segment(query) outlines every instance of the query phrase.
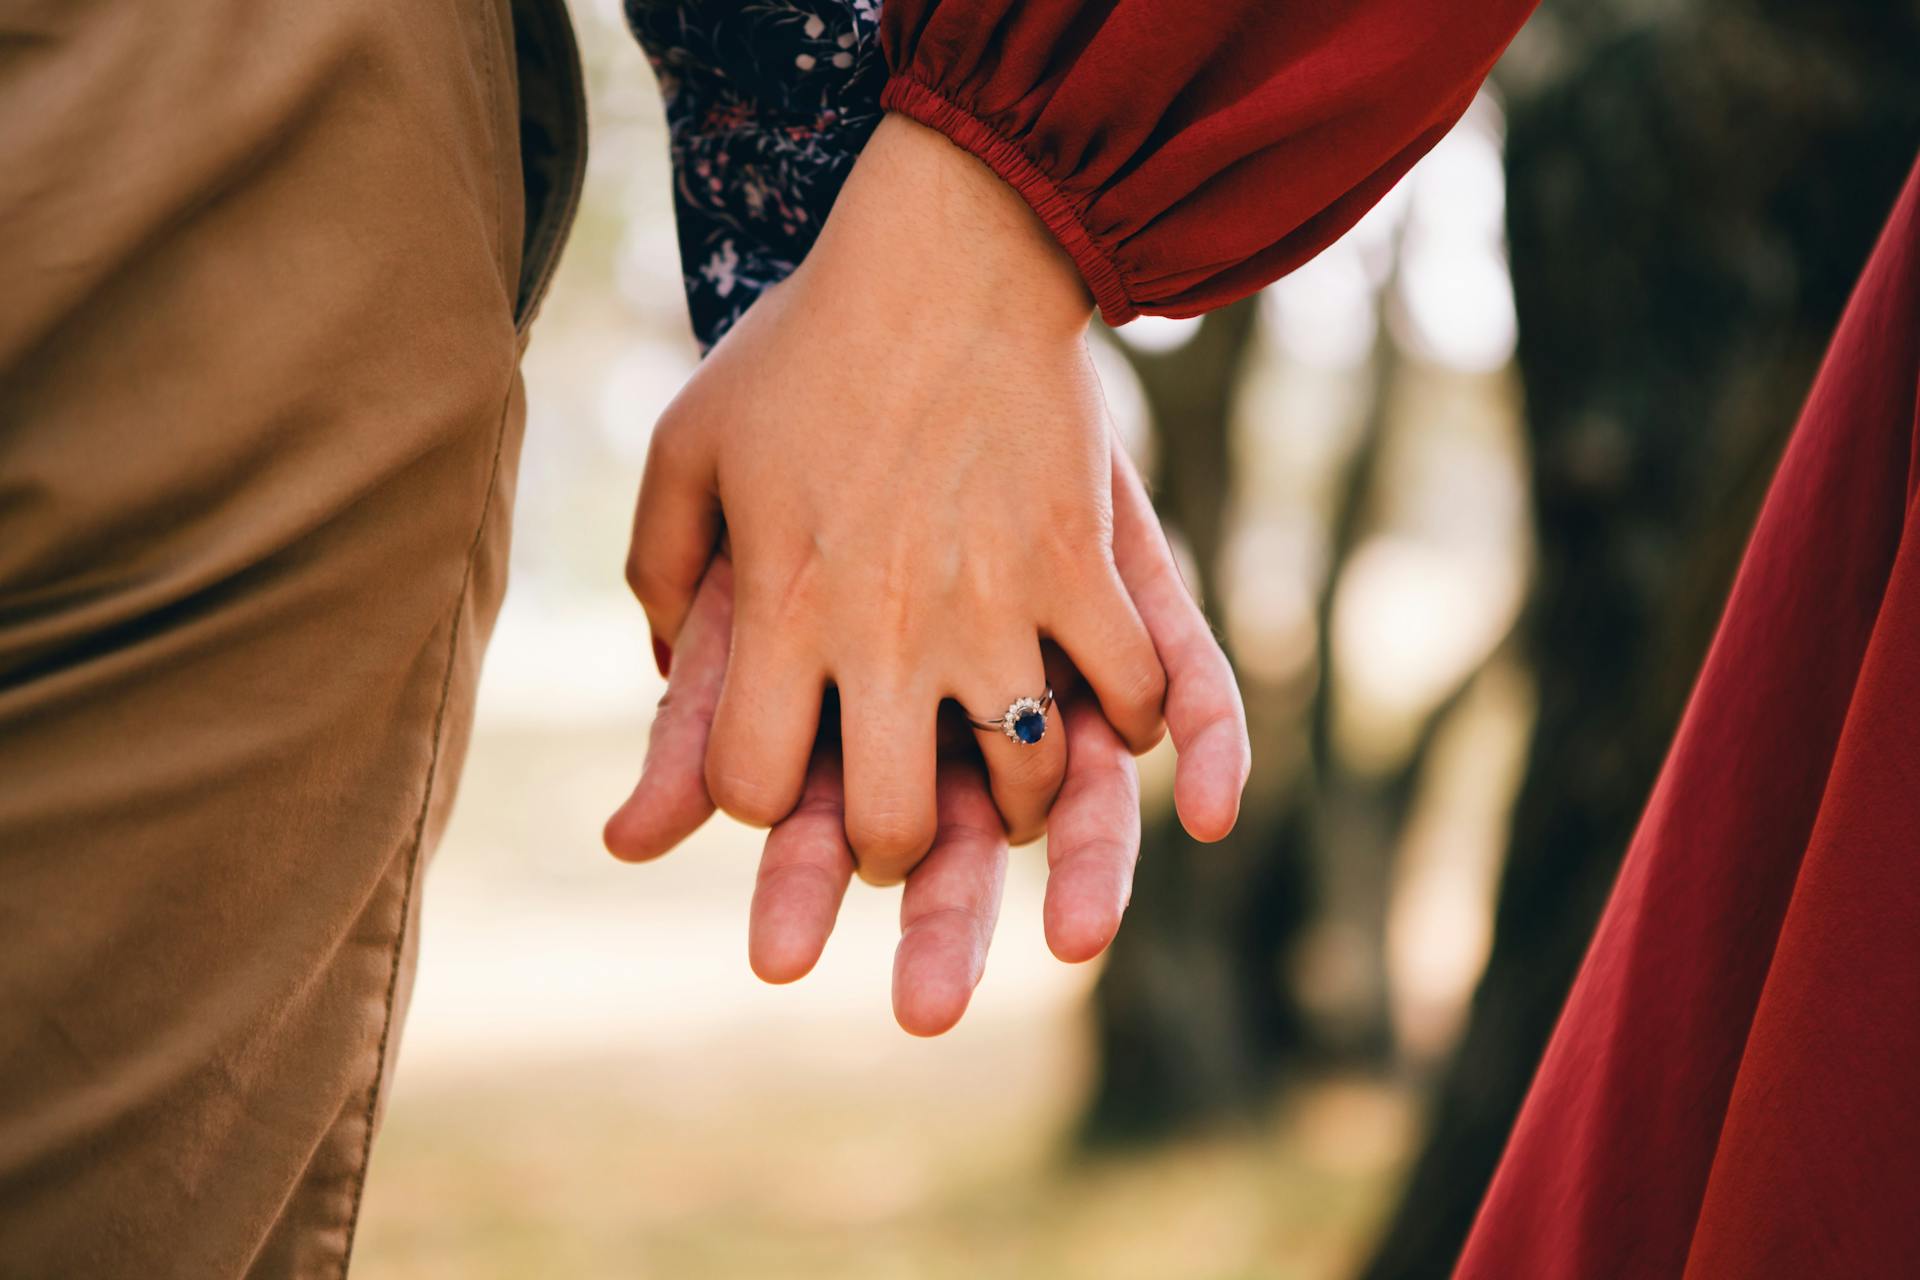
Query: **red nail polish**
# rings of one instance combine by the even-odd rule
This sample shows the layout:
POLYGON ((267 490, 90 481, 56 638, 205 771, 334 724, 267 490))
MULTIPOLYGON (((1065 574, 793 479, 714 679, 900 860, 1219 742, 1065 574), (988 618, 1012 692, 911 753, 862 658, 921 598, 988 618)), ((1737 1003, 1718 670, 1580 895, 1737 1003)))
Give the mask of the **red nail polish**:
POLYGON ((666 678, 669 674, 672 657, 671 648, 657 635, 652 635, 653 652, 659 672, 662 678, 666 678))

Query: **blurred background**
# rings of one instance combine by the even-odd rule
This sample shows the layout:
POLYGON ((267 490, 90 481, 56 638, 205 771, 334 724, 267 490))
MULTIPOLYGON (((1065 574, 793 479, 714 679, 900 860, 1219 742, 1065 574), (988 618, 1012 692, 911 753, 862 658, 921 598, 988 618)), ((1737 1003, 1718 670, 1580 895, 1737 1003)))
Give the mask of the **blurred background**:
POLYGON ((1196 322, 1143 320, 1097 343, 1113 408, 1242 678, 1257 762, 1241 827, 1221 846, 1195 846, 1171 818, 1166 754, 1144 759, 1146 845, 1128 923, 1104 963, 1068 968, 1041 941, 1042 848, 1018 851, 987 977, 959 1030, 927 1043, 898 1032, 888 1010, 897 896, 855 886, 820 968, 796 987, 764 988, 748 972, 743 934, 760 837, 719 819, 663 863, 622 867, 600 850, 598 826, 633 783, 658 690, 642 619, 620 581, 630 510, 650 423, 695 362, 679 284, 661 106, 614 0, 575 0, 595 129, 585 204, 527 363, 531 399, 512 586, 490 657, 462 800, 428 882, 419 981, 361 1224, 356 1274, 368 1277, 968 1277, 1217 1280, 1444 1276, 1467 1229, 1679 715, 1772 468, 1848 292, 1920 143, 1920 6, 1909 0, 1548 0, 1458 128, 1347 238, 1267 293, 1196 322))

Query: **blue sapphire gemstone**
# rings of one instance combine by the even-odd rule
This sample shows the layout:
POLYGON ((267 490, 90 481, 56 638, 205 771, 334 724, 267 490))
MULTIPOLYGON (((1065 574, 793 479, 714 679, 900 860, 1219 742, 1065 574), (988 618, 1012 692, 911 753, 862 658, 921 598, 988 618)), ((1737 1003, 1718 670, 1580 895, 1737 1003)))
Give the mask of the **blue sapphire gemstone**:
POLYGON ((1045 713, 1035 710, 1028 710, 1021 714, 1013 724, 1013 733, 1022 744, 1032 745, 1038 743, 1044 735, 1047 725, 1045 713))

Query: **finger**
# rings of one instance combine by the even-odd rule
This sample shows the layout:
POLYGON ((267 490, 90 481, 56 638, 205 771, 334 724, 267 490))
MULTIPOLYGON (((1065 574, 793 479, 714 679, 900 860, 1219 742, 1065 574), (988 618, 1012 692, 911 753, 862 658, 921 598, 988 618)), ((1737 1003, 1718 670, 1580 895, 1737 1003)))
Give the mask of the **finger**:
POLYGON ((951 760, 940 767, 938 779, 938 829, 932 850, 907 880, 901 903, 902 939, 896 951, 893 986, 894 1013, 900 1026, 913 1035, 938 1036, 959 1022, 983 973, 1003 890, 1008 850, 1000 819, 976 764, 951 760))
POLYGON ((1166 677, 1165 719, 1179 755, 1175 783, 1176 808, 1186 830, 1198 841, 1217 841, 1232 831, 1252 764, 1243 704, 1232 669, 1197 604, 1185 585, 1147 493, 1124 450, 1116 447, 1113 452, 1116 566, 1155 647, 1166 677))
POLYGON ((843 829, 844 792, 837 753, 824 749, 815 754, 808 769, 804 791, 794 811, 769 832, 759 871, 749 917, 749 962, 754 973, 768 983, 789 983, 806 975, 817 962, 830 935, 853 870, 853 862, 843 829))
POLYGON ((1128 594, 1125 582, 1111 565, 1089 570, 1082 589, 1071 593, 1067 605, 1047 617, 1048 634, 1062 648, 1096 696, 1108 720, 1135 753, 1144 753, 1157 743, 1164 732, 1163 709, 1167 678, 1151 637, 1128 594))
POLYGON ((1068 748, 1055 709, 1042 705, 1048 685, 1039 645, 1031 636, 1024 646, 1012 643, 994 647, 1001 656, 981 662, 982 672, 951 691, 972 724, 986 766, 992 796, 1012 844, 1025 844, 1041 835, 1065 770, 1068 748), (1013 734, 1006 731, 1006 717, 1018 707, 1013 734))
POLYGON ((901 682, 850 684, 843 680, 839 687, 840 721, 846 796, 846 831, 861 879, 876 885, 896 884, 924 857, 931 845, 936 827, 936 695, 901 682))
POLYGON ((1100 955, 1116 934, 1130 896, 1141 836, 1138 777, 1132 754, 1092 699, 1075 690, 1061 708, 1068 744, 1065 780, 1050 815, 1047 848, 1049 871, 1042 918, 1048 946, 1059 959, 1076 964, 1100 955))
POLYGON ((710 728, 727 667, 733 605, 731 563, 723 556, 714 558, 699 588, 681 635, 680 652, 652 723, 644 764, 633 792, 608 821, 602 834, 605 845, 614 855, 628 861, 645 861, 666 853, 705 822, 714 810, 703 773, 710 728))
POLYGON ((818 729, 825 678, 821 665, 794 645, 790 630, 770 622, 743 580, 737 589, 733 650, 716 712, 706 758, 706 783, 713 800, 723 811, 748 824, 767 828, 785 817, 798 802, 818 729))
POLYGON ((714 552, 722 521, 711 457, 706 447, 707 435, 669 405, 652 434, 638 499, 626 571, 629 586, 646 613, 655 638, 670 648, 677 644, 696 588, 714 552))

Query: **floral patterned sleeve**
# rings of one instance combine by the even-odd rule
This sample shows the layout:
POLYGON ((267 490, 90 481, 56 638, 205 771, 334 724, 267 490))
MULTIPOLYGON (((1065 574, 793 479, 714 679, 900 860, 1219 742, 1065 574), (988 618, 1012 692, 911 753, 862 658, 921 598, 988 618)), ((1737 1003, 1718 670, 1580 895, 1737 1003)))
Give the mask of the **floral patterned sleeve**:
POLYGON ((648 56, 665 98, 684 284, 694 333, 704 350, 718 340, 763 291, 789 274, 805 255, 861 149, 881 118, 880 95, 888 74, 879 38, 880 0, 627 0, 626 17, 648 56))
POLYGON ((1310 258, 1358 220, 1456 121, 1537 0, 887 0, 884 22, 878 0, 628 0, 630 21, 648 51, 667 98, 684 269, 695 333, 709 344, 803 257, 884 106, 944 133, 1015 187, 1073 259, 1109 324, 1144 314, 1194 316, 1254 291, 1310 258))

